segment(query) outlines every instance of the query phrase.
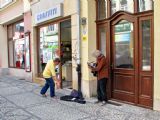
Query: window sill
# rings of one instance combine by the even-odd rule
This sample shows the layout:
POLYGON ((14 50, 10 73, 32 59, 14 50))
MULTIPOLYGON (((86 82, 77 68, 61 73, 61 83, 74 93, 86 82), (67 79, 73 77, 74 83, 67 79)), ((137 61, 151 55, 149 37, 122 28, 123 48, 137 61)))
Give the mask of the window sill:
POLYGON ((6 9, 10 6, 16 3, 18 1, 14 0, 16 1, 13 1, 5 5, 1 8, 0 7, 0 12, 6 9))

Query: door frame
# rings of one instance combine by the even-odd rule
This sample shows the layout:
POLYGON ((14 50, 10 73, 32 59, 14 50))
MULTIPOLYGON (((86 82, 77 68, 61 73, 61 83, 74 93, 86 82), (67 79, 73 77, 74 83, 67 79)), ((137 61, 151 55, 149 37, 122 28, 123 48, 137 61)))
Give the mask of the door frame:
POLYGON ((137 21, 136 17, 129 14, 121 14, 115 18, 111 20, 111 33, 110 33, 112 37, 111 37, 110 41, 111 41, 110 47, 111 45, 111 64, 112 66, 110 67, 111 71, 111 81, 112 79, 111 86, 111 98, 115 99, 116 98, 119 96, 119 99, 124 100, 122 99, 126 99, 129 103, 137 103, 136 98, 138 94, 137 93, 137 87, 138 81, 137 83, 138 77, 138 63, 137 65, 138 57, 138 50, 136 49, 134 49, 138 47, 138 42, 137 35, 136 31, 138 30, 137 27, 137 21), (114 34, 115 32, 114 27, 117 23, 121 21, 121 20, 125 20, 129 22, 133 23, 133 43, 134 47, 133 54, 134 55, 133 59, 133 63, 134 67, 133 69, 119 68, 115 68, 114 64, 115 62, 114 56, 115 54, 114 39, 115 41, 114 34), (132 76, 132 81, 134 85, 132 86, 133 91, 131 92, 126 92, 126 96, 125 93, 125 91, 115 91, 115 94, 114 93, 115 84, 112 82, 115 81, 116 74, 122 77, 123 76, 128 76, 128 78, 132 76), (112 70, 114 69, 115 71, 112 70), (113 96, 115 95, 115 97, 113 96))
MULTIPOLYGON (((136 46, 134 47, 139 49, 139 46, 140 48, 138 41, 140 36, 139 29, 139 20, 144 17, 145 18, 147 18, 149 15, 152 19, 152 23, 151 36, 152 41, 151 42, 152 50, 151 54, 152 54, 151 60, 152 59, 152 78, 152 85, 154 82, 154 58, 153 60, 154 54, 154 49, 153 44, 154 46, 153 29, 153 11, 148 11, 141 13, 136 13, 132 14, 125 12, 121 11, 116 13, 115 14, 108 18, 103 20, 100 20, 96 21, 97 35, 97 49, 100 49, 100 43, 99 32, 98 28, 101 26, 104 26, 104 23, 107 28, 106 39, 106 49, 107 61, 109 64, 109 78, 108 82, 107 89, 109 99, 112 99, 111 93, 112 91, 112 86, 111 88, 112 82, 112 72, 111 67, 112 55, 111 51, 112 47, 112 39, 113 39, 112 35, 113 31, 111 29, 113 24, 114 24, 121 20, 119 19, 125 19, 126 21, 126 17, 128 19, 134 18, 134 26, 135 32, 133 33, 138 35, 135 35, 135 37, 136 40, 134 44, 136 46)), ((139 93, 139 89, 138 87, 139 83, 138 78, 139 80, 138 72, 139 74, 139 66, 140 66, 138 62, 140 60, 140 56, 138 54, 139 50, 138 49, 136 53, 134 49, 134 55, 138 57, 135 60, 135 65, 136 69, 135 72, 137 81, 135 81, 137 85, 135 89, 136 98, 134 103, 130 103, 138 106, 142 106, 145 107, 147 106, 145 106, 138 104, 139 100, 138 97, 139 93)), ((152 108, 153 106, 153 84, 152 86, 152 105, 151 103, 149 107, 148 105, 147 108, 152 108)), ((121 101, 124 102, 126 101, 121 101)))
MULTIPOLYGON (((61 42, 61 37, 60 36, 61 32, 60 27, 60 23, 66 21, 67 20, 71 20, 72 23, 72 21, 71 16, 67 16, 56 20, 47 22, 43 24, 40 24, 40 25, 36 27, 36 34, 37 42, 36 40, 37 46, 36 47, 37 57, 36 62, 37 60, 37 65, 36 70, 37 68, 37 73, 36 77, 38 77, 42 78, 42 75, 40 75, 40 65, 39 67, 40 63, 40 28, 44 27, 49 25, 58 24, 58 48, 60 51, 61 54, 61 44, 60 46, 61 42)), ((60 63, 60 78, 62 82, 62 67, 61 69, 62 65, 60 63)), ((59 87, 63 88, 62 83, 61 81, 61 86, 59 87)), ((61 60, 61 55, 60 58, 61 60)), ((71 42, 72 44, 72 41, 71 42)))

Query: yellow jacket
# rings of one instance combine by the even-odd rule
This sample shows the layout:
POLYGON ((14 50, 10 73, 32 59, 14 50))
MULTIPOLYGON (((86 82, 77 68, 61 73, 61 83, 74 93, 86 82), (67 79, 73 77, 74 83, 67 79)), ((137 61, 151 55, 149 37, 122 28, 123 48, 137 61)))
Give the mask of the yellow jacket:
POLYGON ((43 72, 43 77, 45 78, 49 78, 53 76, 56 76, 55 70, 55 66, 53 60, 49 60, 47 63, 47 64, 43 72))

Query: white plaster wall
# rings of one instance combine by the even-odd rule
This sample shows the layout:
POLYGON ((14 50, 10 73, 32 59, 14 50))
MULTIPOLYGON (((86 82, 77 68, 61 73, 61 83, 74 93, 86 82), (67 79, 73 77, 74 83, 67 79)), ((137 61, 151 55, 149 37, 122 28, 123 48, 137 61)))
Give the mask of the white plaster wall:
POLYGON ((5 9, 0 12, 0 24, 3 24, 1 23, 6 24, 7 23, 8 24, 12 22, 16 22, 12 20, 16 19, 20 19, 18 18, 23 15, 23 0, 18 0, 17 2, 11 5, 5 9))
POLYGON ((2 69, 3 68, 7 68, 8 66, 8 56, 7 41, 7 27, 2 25, 0 25, 0 50, 1 64, 2 69))
POLYGON ((24 8, 24 13, 30 11, 30 4, 29 0, 23 0, 24 7, 23 10, 24 8))

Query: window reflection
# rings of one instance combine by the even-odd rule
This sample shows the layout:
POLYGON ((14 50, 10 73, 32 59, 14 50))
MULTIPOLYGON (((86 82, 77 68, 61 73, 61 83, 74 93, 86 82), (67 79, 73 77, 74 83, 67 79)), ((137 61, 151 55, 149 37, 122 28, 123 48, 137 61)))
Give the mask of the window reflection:
POLYGON ((133 0, 112 0, 111 3, 111 14, 113 14, 118 11, 120 11, 120 10, 129 12, 133 13, 134 11, 134 4, 133 0))
POLYGON ((151 0, 139 0, 139 11, 141 12, 149 10, 152 10, 153 8, 153 1, 151 0))
POLYGON ((98 18, 99 20, 104 19, 107 17, 107 0, 98 0, 98 18))
POLYGON ((39 45, 40 49, 40 55, 39 53, 40 57, 39 62, 40 63, 39 67, 40 65, 40 69, 39 71, 40 73, 44 70, 45 66, 48 61, 49 60, 54 59, 56 57, 55 52, 56 49, 57 51, 58 47, 58 24, 52 24, 54 25, 50 25, 40 28, 40 47, 39 45))
POLYGON ((99 30, 100 41, 101 45, 100 43, 101 46, 100 47, 102 52, 106 57, 106 27, 100 27, 99 30))
POLYGON ((116 25, 115 26, 115 67, 120 68, 131 68, 135 67, 133 65, 133 59, 134 55, 132 54, 134 54, 133 50, 134 46, 133 41, 133 23, 131 23, 125 20, 123 20, 116 25))
POLYGON ((24 41, 25 41, 24 36, 24 23, 23 21, 21 22, 12 24, 8 26, 8 39, 9 55, 9 65, 10 67, 23 68, 24 70, 25 66, 25 56, 24 41))
POLYGON ((146 20, 144 21, 143 21, 141 25, 142 25, 142 70, 151 70, 151 39, 150 41, 151 36, 150 31, 150 20, 146 20))

